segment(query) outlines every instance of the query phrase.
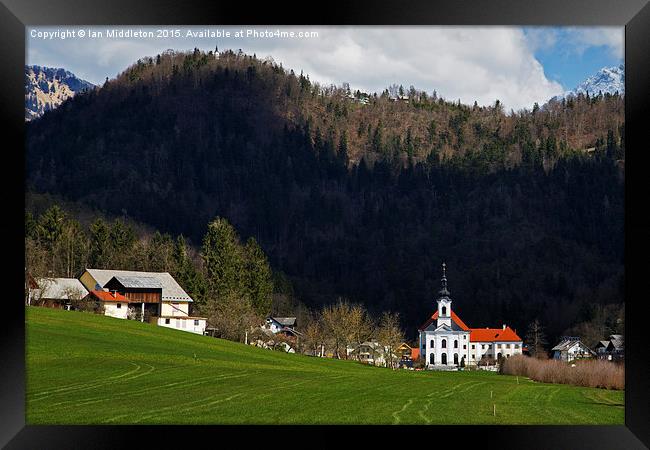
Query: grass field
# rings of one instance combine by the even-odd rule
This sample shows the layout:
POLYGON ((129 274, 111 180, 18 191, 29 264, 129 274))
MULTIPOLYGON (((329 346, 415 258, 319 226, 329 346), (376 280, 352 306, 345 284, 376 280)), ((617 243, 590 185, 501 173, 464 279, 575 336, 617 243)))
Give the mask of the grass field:
POLYGON ((617 391, 537 383, 521 378, 484 372, 419 372, 370 367, 351 361, 342 361, 282 353, 142 323, 83 313, 31 307, 26 310, 27 424, 456 424, 624 424, 623 391, 617 391))

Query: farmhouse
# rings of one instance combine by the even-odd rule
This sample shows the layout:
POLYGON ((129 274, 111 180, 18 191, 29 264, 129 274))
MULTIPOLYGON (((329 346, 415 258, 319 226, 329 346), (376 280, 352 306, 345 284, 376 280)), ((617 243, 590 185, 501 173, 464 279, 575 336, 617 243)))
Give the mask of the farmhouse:
POLYGON ((29 293, 28 304, 32 304, 49 307, 70 309, 71 301, 81 299, 87 295, 88 291, 83 284, 74 278, 38 278, 29 280, 29 293))
POLYGON ((127 319, 128 300, 125 296, 114 291, 113 292, 109 292, 101 290, 92 290, 83 300, 99 302, 104 308, 104 315, 116 318, 127 319))
POLYGON ((624 340, 623 335, 617 334, 609 335, 610 339, 601 341, 595 346, 595 351, 598 358, 599 359, 616 360, 620 360, 624 358, 624 340))
POLYGON ((578 337, 563 337, 560 342, 556 346, 552 348, 553 355, 553 359, 555 359, 569 362, 578 359, 584 359, 596 357, 596 353, 583 344, 578 337))
POLYGON ((447 370, 466 365, 477 365, 482 362, 494 359, 506 358, 516 354, 521 354, 523 342, 514 330, 504 324, 501 328, 469 328, 455 313, 452 309, 451 294, 447 287, 446 264, 443 263, 442 287, 437 300, 438 307, 434 314, 419 328, 419 343, 420 355, 429 369, 447 370))
POLYGON ((189 296, 168 272, 147 272, 97 269, 86 269, 82 274, 79 279, 83 286, 92 291, 108 291, 121 294, 128 300, 126 318, 154 323, 158 325, 199 334, 204 334, 206 326, 206 318, 191 316, 190 311, 190 304, 194 302, 189 296))

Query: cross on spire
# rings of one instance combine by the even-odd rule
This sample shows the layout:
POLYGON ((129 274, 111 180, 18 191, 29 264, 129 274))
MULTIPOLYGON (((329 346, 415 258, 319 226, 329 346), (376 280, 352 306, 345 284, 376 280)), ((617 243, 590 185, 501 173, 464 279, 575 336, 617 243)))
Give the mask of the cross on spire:
POLYGON ((441 296, 447 296, 451 295, 447 288, 446 267, 447 267, 445 262, 443 262, 442 265, 442 272, 443 272, 441 280, 442 288, 439 292, 441 296))

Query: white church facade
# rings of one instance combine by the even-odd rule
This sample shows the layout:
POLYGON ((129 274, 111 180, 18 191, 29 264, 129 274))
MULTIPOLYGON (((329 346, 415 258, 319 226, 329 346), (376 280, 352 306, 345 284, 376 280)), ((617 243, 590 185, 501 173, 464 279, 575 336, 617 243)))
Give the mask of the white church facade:
POLYGON ((424 361, 427 368, 434 369, 452 369, 457 367, 477 365, 483 358, 496 360, 518 354, 522 354, 523 342, 514 330, 504 325, 500 328, 469 328, 452 310, 451 294, 447 288, 446 266, 443 262, 442 289, 438 292, 437 309, 434 313, 419 329, 419 338, 420 356, 424 361))

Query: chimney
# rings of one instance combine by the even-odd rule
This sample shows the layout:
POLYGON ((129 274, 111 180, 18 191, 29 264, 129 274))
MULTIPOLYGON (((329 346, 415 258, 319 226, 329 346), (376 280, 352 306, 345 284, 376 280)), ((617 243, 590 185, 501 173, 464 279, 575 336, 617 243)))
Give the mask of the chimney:
POLYGON ((505 330, 506 326, 504 323, 502 326, 503 330, 505 330))

